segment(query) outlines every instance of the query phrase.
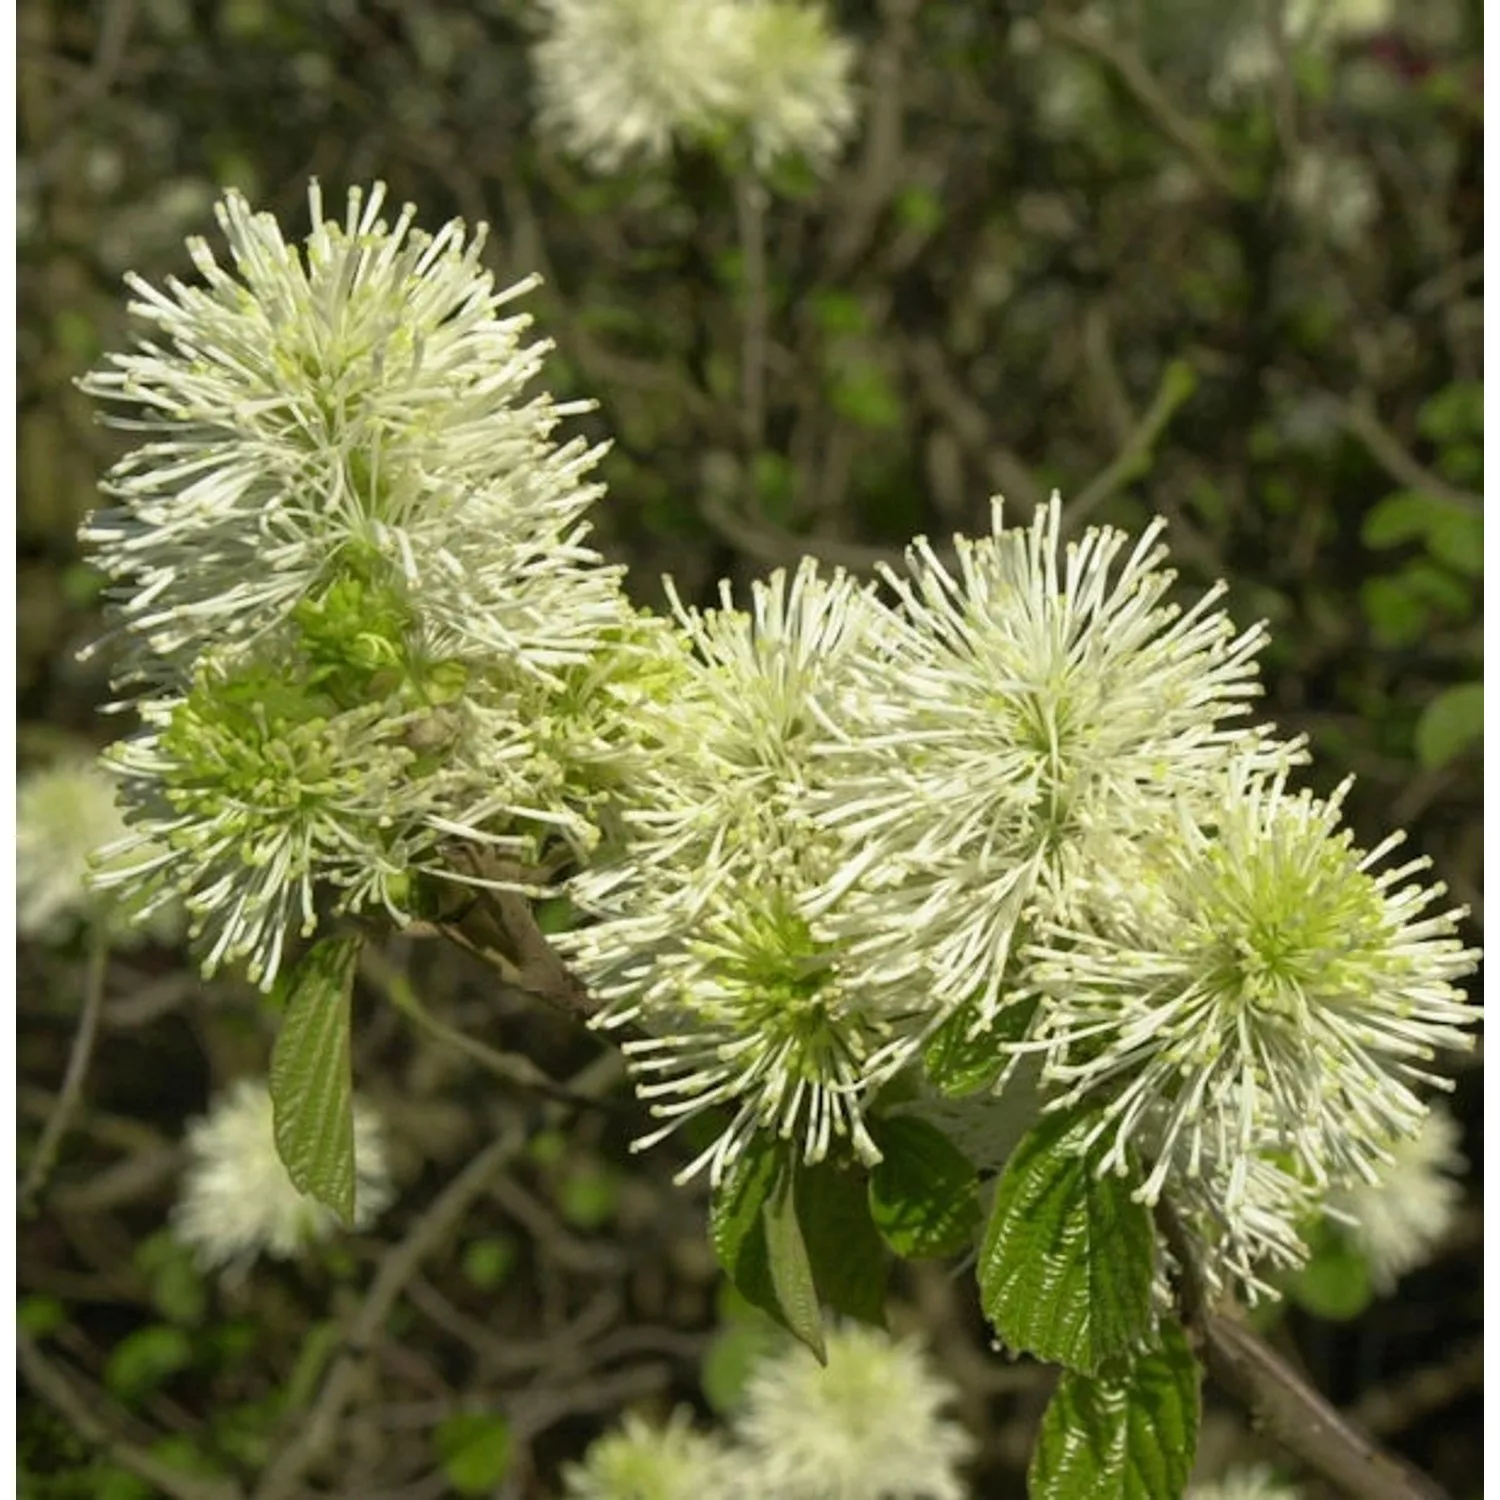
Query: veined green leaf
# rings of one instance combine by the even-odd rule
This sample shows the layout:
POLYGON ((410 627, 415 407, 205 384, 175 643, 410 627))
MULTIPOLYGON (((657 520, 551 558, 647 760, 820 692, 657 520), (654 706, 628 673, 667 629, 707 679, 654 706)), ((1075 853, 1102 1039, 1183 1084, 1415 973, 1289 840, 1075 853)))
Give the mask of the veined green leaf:
POLYGON ((775 1290, 779 1315, 791 1332, 811 1349, 820 1362, 827 1363, 820 1304, 812 1267, 797 1214, 795 1196, 795 1171, 788 1163, 781 1172, 761 1211, 771 1283, 775 1290))
POLYGON ((978 1276, 984 1310, 1006 1346, 1089 1373, 1096 1373, 1106 1360, 1129 1353, 1151 1332, 1155 1237, 1149 1209, 1132 1201, 1133 1178, 1097 1175, 1100 1144, 1081 1154, 1080 1141, 1098 1115, 1049 1114, 1021 1140, 1002 1173, 979 1261, 978 1276))
POLYGON ((797 1168, 795 1188, 797 1215, 820 1301, 848 1317, 877 1326, 884 1326, 889 1256, 872 1217, 866 1180, 861 1170, 826 1162, 797 1168))
POLYGON ((872 1132, 883 1158, 870 1172, 869 1203, 876 1228, 895 1252, 907 1258, 942 1257, 969 1250, 980 1218, 975 1168, 938 1128, 923 1120, 902 1116, 873 1123, 872 1132))
POLYGON ((1181 1500, 1193 1466, 1199 1427, 1199 1372, 1181 1328, 1174 1323, 1163 1323, 1161 1347, 1139 1354, 1106 1375, 1094 1377, 1070 1371, 1064 1374, 1045 1413, 1028 1474, 1029 1500, 1181 1500))
POLYGON ((353 1222, 355 1206, 355 1174, 350 1045, 350 1005, 359 938, 345 937, 318 942, 282 983, 285 1010, 272 1055, 269 1080, 277 1149, 294 1184, 332 1209, 347 1225, 353 1222))

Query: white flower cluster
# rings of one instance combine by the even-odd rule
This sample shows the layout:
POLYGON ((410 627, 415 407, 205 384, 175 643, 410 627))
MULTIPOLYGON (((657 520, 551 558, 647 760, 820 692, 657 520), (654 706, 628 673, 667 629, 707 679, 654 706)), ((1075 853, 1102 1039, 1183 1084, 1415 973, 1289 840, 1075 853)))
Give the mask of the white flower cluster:
POLYGON ((88 756, 68 754, 49 766, 22 774, 16 791, 16 928, 22 936, 46 942, 67 938, 81 923, 103 921, 111 941, 120 944, 149 938, 171 943, 179 935, 180 913, 170 907, 158 911, 153 920, 142 924, 137 911, 90 888, 90 875, 107 865, 116 845, 130 836, 117 802, 117 785, 88 756))
POLYGON ((112 752, 139 847, 109 878, 182 898, 207 951, 206 969, 235 960, 269 986, 291 930, 311 931, 322 909, 380 908, 404 923, 421 871, 451 872, 446 847, 461 839, 517 866, 533 863, 544 842, 592 843, 587 786, 605 760, 611 676, 639 633, 617 577, 585 545, 584 512, 602 488, 586 478, 602 450, 552 437, 559 420, 585 408, 523 395, 550 346, 525 339, 530 319, 506 310, 531 282, 498 291, 480 261, 484 229, 468 239, 457 220, 432 237, 413 228, 413 208, 386 222, 383 186, 350 192, 344 222, 326 221, 316 183, 306 246, 287 245, 275 221, 231 191, 217 208, 233 264, 223 268, 203 241, 190 244, 202 285, 132 283, 135 313, 153 332, 82 383, 89 393, 129 412, 111 420, 146 439, 116 465, 103 488, 116 501, 83 528, 92 562, 110 577, 122 686, 144 727, 112 752))
POLYGON ((615 172, 633 160, 660 162, 676 141, 727 139, 738 141, 756 168, 763 171, 783 155, 798 154, 819 169, 831 164, 855 126, 856 110, 850 79, 854 53, 850 44, 830 31, 822 9, 794 0, 544 0, 550 29, 533 51, 540 92, 539 127, 600 172, 615 172))
POLYGON ((1393 1141, 1390 1160, 1379 1168, 1375 1182, 1359 1182, 1332 1195, 1327 1205, 1332 1215, 1345 1223, 1352 1242, 1370 1261, 1372 1285, 1380 1292, 1389 1293, 1403 1274, 1425 1263, 1451 1228, 1463 1198, 1462 1175, 1468 1166, 1460 1148, 1460 1127, 1449 1110, 1435 1104, 1416 1135, 1393 1141))
POLYGON ((1468 1045, 1474 1010, 1455 985, 1474 965, 1417 861, 1380 868, 1398 838, 1364 853, 1339 824, 1344 789, 1325 802, 1289 785, 1305 751, 1248 720, 1262 631, 1236 631, 1210 595, 1180 606, 1155 525, 1136 543, 1105 527, 1068 542, 1056 499, 1027 525, 956 543, 956 567, 919 540, 904 575, 887 572, 888 596, 807 565, 755 589, 752 610, 678 611, 686 642, 681 683, 650 719, 651 767, 632 792, 626 856, 585 871, 572 891, 596 921, 569 936, 567 949, 607 1005, 602 1024, 634 1023, 646 1036, 626 1043, 642 1094, 667 1127, 721 1106, 716 1139, 688 1166, 719 1180, 758 1130, 780 1134, 810 1163, 835 1150, 875 1159, 865 1117, 877 1089, 954 1026, 1004 1083, 1024 1061, 1045 1107, 1092 1106, 1103 1170, 1142 1171, 1138 1196, 1153 1204, 1169 1186, 1202 1250, 1206 1276, 1265 1288, 1258 1264, 1297 1265, 1306 1255, 1302 1232, 1331 1188, 1372 1179, 1396 1145, 1421 1129, 1436 1050, 1468 1045))
MULTIPOLYGON (((203 1267, 241 1274, 262 1254, 286 1260, 337 1231, 338 1219, 332 1210, 294 1187, 275 1143, 272 1099, 265 1081, 246 1078, 216 1100, 207 1115, 190 1123, 186 1139, 189 1163, 172 1220, 174 1233, 203 1267)), ((365 1229, 393 1200, 380 1121, 368 1105, 356 1099, 353 1114, 356 1181, 354 1227, 365 1229)))
POLYGON ((933 1370, 921 1348, 872 1328, 846 1323, 828 1330, 826 1366, 821 1366, 805 1348, 789 1345, 762 1358, 753 1369, 727 1434, 695 1432, 686 1413, 679 1410, 664 1427, 654 1429, 633 1414, 592 1446, 581 1463, 565 1470, 566 1500, 836 1500, 962 1500, 966 1493, 958 1469, 975 1447, 965 1428, 942 1412, 956 1398, 956 1389, 933 1370))
POLYGON ((729 1124, 684 1176, 707 1164, 716 1182, 758 1130, 798 1140, 808 1161, 820 1160, 839 1141, 870 1161, 876 1153, 863 1124, 860 1096, 893 1048, 904 1058, 925 1021, 926 1005, 911 995, 873 992, 851 983, 840 952, 812 930, 809 901, 840 869, 837 845, 809 821, 809 796, 823 768, 815 750, 852 662, 876 649, 880 612, 872 592, 840 573, 824 579, 811 562, 754 587, 751 612, 736 609, 726 587, 721 608, 703 613, 676 606, 682 633, 677 684, 658 706, 643 705, 640 726, 654 749, 626 815, 631 835, 627 859, 586 870, 570 888, 577 903, 601 919, 559 939, 605 1006, 602 1025, 635 1024, 648 1035, 624 1043, 643 1095, 670 1129, 719 1105, 730 1109, 729 1124))
POLYGON ((1258 1464, 1232 1468, 1217 1479, 1190 1486, 1185 1500, 1301 1500, 1302 1493, 1298 1488, 1279 1478, 1269 1466, 1258 1464))

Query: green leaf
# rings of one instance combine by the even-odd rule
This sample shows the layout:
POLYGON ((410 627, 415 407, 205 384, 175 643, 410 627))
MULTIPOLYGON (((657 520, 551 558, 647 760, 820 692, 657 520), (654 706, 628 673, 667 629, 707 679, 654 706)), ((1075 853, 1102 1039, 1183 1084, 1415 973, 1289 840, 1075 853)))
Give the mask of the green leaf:
POLYGON ((936 1087, 947 1096, 957 1098, 973 1094, 993 1085, 1004 1065, 1004 1058, 999 1055, 987 1032, 970 1039, 969 1033, 977 1018, 977 1008, 971 1003, 958 1008, 932 1035, 924 1047, 923 1061, 928 1076, 936 1087))
POLYGON ((835 412, 859 426, 875 430, 888 429, 898 426, 902 419, 902 405, 895 386, 885 370, 872 362, 850 356, 852 360, 831 374, 828 392, 829 403, 835 412))
POLYGON ((795 1179, 796 1210, 819 1298, 836 1311, 860 1321, 884 1327, 889 1257, 872 1217, 864 1172, 827 1162, 811 1166, 799 1166, 795 1179))
POLYGON ((63 1326, 68 1321, 65 1307, 56 1297, 40 1294, 33 1294, 21 1298, 17 1305, 17 1324, 25 1332, 37 1339, 45 1338, 63 1326))
POLYGON ((285 982, 285 1010, 272 1055, 269 1079, 277 1149, 295 1186, 330 1207, 348 1225, 354 1220, 355 1174, 350 1047, 350 1003, 359 938, 326 939, 312 947, 285 982))
POLYGON ((717 1258, 743 1300, 770 1316, 824 1359, 820 1303, 864 1321, 883 1324, 887 1255, 870 1215, 862 1173, 830 1163, 803 1167, 785 1142, 757 1135, 714 1193, 710 1210, 710 1239, 717 1258))
POLYGON ((1161 1347, 1134 1357, 1120 1372, 1098 1377, 1065 1372, 1046 1410, 1028 1474, 1029 1500, 1179 1500, 1186 1488, 1195 1457, 1199 1420, 1199 1372, 1182 1331, 1175 1323, 1163 1323, 1161 1347))
POLYGON ((738 1292, 752 1305, 777 1317, 775 1293, 770 1280, 761 1212, 777 1180, 784 1154, 775 1141, 754 1137, 713 1194, 710 1207, 710 1238, 716 1257, 738 1292))
POLYGON ((1476 682, 1447 688, 1425 706, 1416 726, 1415 745, 1418 760, 1424 768, 1435 769, 1445 764, 1483 737, 1483 684, 1476 682))
POLYGON ((1080 1155, 1080 1141, 1098 1115, 1049 1114, 1022 1139, 1002 1174, 977 1267, 984 1311, 1007 1347, 1093 1374, 1107 1359, 1127 1353, 1150 1333, 1155 1240, 1149 1209, 1131 1200, 1133 1177, 1099 1176, 1096 1169, 1103 1141, 1080 1155))
POLYGON ((477 1288, 483 1291, 494 1291, 504 1282, 516 1264, 518 1253, 516 1242, 508 1237, 496 1236, 476 1240, 466 1247, 462 1262, 464 1275, 477 1288))
POLYGON ((1315 1316, 1334 1321, 1347 1321, 1360 1315, 1373 1299, 1369 1262, 1334 1225, 1325 1220, 1318 1228, 1307 1236, 1312 1252, 1310 1259, 1299 1271, 1287 1278, 1285 1290, 1296 1303, 1315 1316))
POLYGON ((133 1404, 191 1364, 193 1356, 191 1340, 181 1328, 165 1324, 152 1324, 129 1334, 113 1348, 106 1363, 104 1377, 105 1387, 125 1405, 133 1404))
POLYGON ((897 1254, 907 1258, 942 1257, 969 1250, 980 1219, 976 1169, 939 1129, 925 1121, 907 1116, 875 1122, 871 1130, 883 1159, 870 1170, 869 1205, 876 1229, 897 1254))
POLYGON ((170 1230, 164 1229, 146 1238, 135 1249, 133 1263, 147 1283, 151 1299, 158 1312, 169 1321, 188 1326, 201 1324, 207 1312, 207 1290, 189 1249, 180 1243, 170 1230))
POLYGON ((1445 507, 1444 512, 1438 516, 1428 528, 1426 539, 1429 555, 1465 576, 1477 578, 1483 573, 1483 520, 1479 515, 1454 507, 1445 507))
POLYGON ((740 1321, 720 1330, 714 1337, 704 1355, 700 1377, 703 1394, 713 1410, 722 1416, 727 1415, 739 1405, 742 1393, 752 1371, 761 1360, 785 1342, 766 1318, 757 1315, 754 1321, 740 1321))
POLYGON ((565 1178, 557 1194, 558 1206, 565 1220, 573 1227, 587 1232, 599 1229, 612 1218, 618 1209, 620 1186, 619 1178, 607 1167, 596 1165, 580 1166, 565 1178))
POLYGON ((972 1001, 959 1007, 932 1035, 924 1047, 923 1060, 929 1078, 940 1091, 952 1098, 966 1097, 994 1085, 1007 1061, 1000 1044, 1019 1040, 1027 1031, 1036 1007, 1036 1001, 1004 1006, 988 1027, 971 1037, 978 1018, 978 1005, 972 1001))
POLYGON ((462 1495, 482 1495, 493 1491, 505 1477, 510 1465, 512 1445, 509 1425, 502 1416, 489 1414, 460 1414, 446 1420, 435 1430, 434 1439, 444 1473, 453 1489, 462 1495))
POLYGON ((1436 501, 1428 494, 1415 490, 1401 490, 1388 495, 1374 505, 1366 515, 1361 526, 1361 539, 1366 546, 1373 549, 1389 549, 1426 536, 1436 501))
POLYGON ((775 1292, 779 1317, 794 1336, 803 1342, 823 1364, 827 1361, 818 1293, 808 1252, 797 1216, 795 1197, 796 1172, 786 1163, 761 1209, 770 1280, 775 1292))

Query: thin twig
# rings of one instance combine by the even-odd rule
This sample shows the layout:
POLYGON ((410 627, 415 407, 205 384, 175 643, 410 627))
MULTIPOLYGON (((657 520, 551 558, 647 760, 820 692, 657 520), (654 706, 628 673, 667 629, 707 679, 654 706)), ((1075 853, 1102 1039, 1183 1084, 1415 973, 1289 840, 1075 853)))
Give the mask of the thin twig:
POLYGON ((1484 1347, 1482 1339, 1474 1339, 1459 1346, 1444 1360, 1423 1366, 1366 1392, 1353 1407, 1353 1414, 1362 1425, 1378 1435, 1405 1431, 1425 1417, 1442 1410, 1460 1397, 1482 1387, 1484 1376, 1484 1347))
POLYGON ((295 1493, 305 1472, 330 1443, 353 1392, 364 1359, 406 1285, 424 1259, 451 1235, 467 1208, 521 1151, 525 1138, 519 1127, 505 1131, 471 1161, 443 1190, 412 1227, 405 1239, 385 1257, 339 1351, 330 1365, 318 1395, 300 1426, 264 1473, 254 1493, 254 1500, 281 1500, 295 1493))
POLYGON ((747 170, 736 176, 734 191, 744 290, 744 306, 742 336, 741 411, 745 447, 747 487, 753 486, 754 459, 764 445, 766 426, 766 372, 768 337, 768 298, 765 235, 766 189, 757 176, 747 170))
POLYGON ((1354 1500, 1449 1500, 1444 1491, 1429 1479, 1387 1453, 1340 1414, 1253 1331, 1237 1319, 1211 1308, 1189 1237, 1171 1205, 1164 1200, 1156 1204, 1156 1219, 1177 1267, 1177 1295, 1180 1314, 1198 1356, 1215 1382, 1249 1411, 1257 1426, 1321 1477, 1354 1500))
POLYGON ((60 1091, 45 1125, 19 1193, 19 1212, 26 1217, 35 1212, 37 1198, 45 1187, 65 1135, 79 1104, 102 1013, 108 966, 109 946, 105 921, 102 917, 96 921, 90 934, 83 1004, 60 1091))
POLYGON ((1403 485, 1440 499, 1449 504, 1476 513, 1483 512, 1483 496, 1453 486, 1416 460, 1393 433, 1382 424, 1369 397, 1360 395, 1339 405, 1345 428, 1363 443, 1370 454, 1392 479, 1403 485))
POLYGON ((208 1481, 196 1478, 166 1463, 147 1450, 111 1432, 100 1411, 105 1399, 96 1392, 93 1400, 85 1400, 66 1375, 43 1354, 28 1331, 17 1328, 17 1352, 21 1375, 34 1393, 47 1403, 84 1442, 100 1450, 112 1463, 134 1475, 171 1500, 238 1500, 243 1492, 233 1480, 208 1481))
POLYGON ((1088 514, 1145 471, 1157 442, 1174 415, 1196 388, 1196 377, 1190 366, 1174 360, 1165 369, 1151 404, 1114 458, 1064 507, 1064 523, 1067 530, 1075 529, 1088 514))
POLYGON ((905 53, 911 44, 912 24, 921 0, 883 0, 883 35, 868 52, 867 97, 870 101, 864 136, 864 148, 858 169, 847 176, 851 191, 839 206, 823 278, 835 284, 861 257, 875 232, 881 211, 902 179, 903 117, 906 97, 902 84, 905 53))
POLYGON ((1258 1425, 1317 1474, 1355 1500, 1449 1500, 1444 1489, 1385 1451, 1351 1424, 1247 1326, 1225 1315, 1209 1314, 1203 1321, 1205 1363, 1213 1380, 1248 1408, 1258 1425))
POLYGON ((1207 143, 1205 130, 1175 106, 1147 67, 1140 55, 1097 27, 1050 8, 1042 11, 1038 19, 1044 31, 1062 43, 1092 56, 1109 68, 1160 132, 1180 148, 1206 182, 1231 199, 1240 195, 1234 174, 1207 143))
POLYGON ((582 1108, 609 1108, 607 1101, 576 1095, 544 1073, 529 1057, 516 1053, 503 1052, 446 1023, 426 1008, 407 975, 376 947, 367 943, 361 949, 360 966, 364 977, 379 988, 395 1009, 440 1041, 460 1051, 506 1084, 582 1108))

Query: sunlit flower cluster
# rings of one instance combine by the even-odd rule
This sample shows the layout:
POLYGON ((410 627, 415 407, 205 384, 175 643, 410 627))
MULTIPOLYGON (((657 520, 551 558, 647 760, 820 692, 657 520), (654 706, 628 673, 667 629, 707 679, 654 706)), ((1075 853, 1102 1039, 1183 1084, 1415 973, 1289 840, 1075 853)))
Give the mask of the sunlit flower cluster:
MULTIPOLYGON (((1323 802, 1291 784, 1306 751, 1251 719, 1261 629, 1237 630, 1217 607, 1221 589, 1179 604, 1154 525, 1137 543, 1106 527, 1068 541, 1056 499, 1025 525, 955 542, 956 565, 920 540, 885 595, 809 565, 755 588, 752 611, 679 609, 678 677, 642 715, 652 750, 625 817, 624 855, 582 873, 572 894, 592 920, 563 941, 605 1007, 601 1024, 636 1027, 626 1045, 642 1096, 670 1129, 717 1106, 727 1110, 715 1138, 683 1175, 705 1166, 716 1183, 757 1132, 776 1133, 814 1162, 834 1151, 877 1159, 865 1116, 875 1091, 954 1025, 1002 1089, 1025 1067, 1034 1108, 1092 1107, 1103 1170, 1141 1173, 1137 1195, 1152 1204, 1170 1189, 1210 1282, 1266 1291, 1271 1273, 1305 1260, 1304 1232, 1330 1190, 1369 1180, 1422 1123, 1438 1050, 1466 1046, 1474 1011, 1456 985, 1474 965, 1420 860, 1389 864, 1396 837, 1365 853, 1340 824, 1345 789, 1323 802)), ((967 1100, 955 1123, 991 1166, 1017 1137, 1013 1089, 995 1109, 967 1100)))
POLYGON ((132 282, 135 313, 151 331, 82 383, 89 393, 128 412, 111 420, 146 439, 118 463, 103 486, 114 502, 84 526, 92 560, 110 579, 120 686, 140 712, 142 730, 113 753, 140 848, 110 878, 183 900, 212 967, 236 961, 269 985, 291 931, 311 931, 322 903, 409 918, 416 875, 445 868, 444 846, 459 838, 519 868, 553 838, 585 849, 596 835, 576 783, 591 780, 608 736, 609 669, 639 634, 613 571, 586 548, 584 512, 601 490, 587 477, 601 450, 553 439, 559 420, 584 408, 524 394, 548 350, 507 307, 531 282, 498 291, 480 259, 485 236, 453 221, 432 237, 414 228, 411 206, 387 223, 383 187, 351 191, 343 223, 326 220, 316 183, 306 246, 288 245, 275 221, 230 192, 217 210, 233 264, 224 268, 201 240, 190 245, 201 284, 132 282))
POLYGON ((825 579, 809 564, 754 588, 751 612, 737 610, 726 588, 719 610, 677 608, 682 634, 676 686, 656 708, 642 706, 640 725, 654 747, 649 768, 632 789, 626 857, 585 871, 572 884, 573 899, 597 920, 560 940, 604 1005, 601 1025, 633 1023, 646 1034, 624 1042, 641 1094, 667 1125, 646 1144, 716 1105, 731 1111, 723 1131, 683 1175, 707 1166, 715 1182, 757 1130, 794 1139, 806 1161, 819 1161, 840 1141, 868 1161, 877 1154, 863 1123, 864 1096, 884 1065, 911 1053, 927 1017, 919 997, 877 994, 850 982, 839 951, 814 935, 805 913, 838 869, 838 849, 808 819, 809 800, 821 763, 814 750, 839 702, 840 684, 852 661, 880 648, 872 629, 881 619, 871 591, 839 573, 825 579))
MULTIPOLYGON (((262 1254, 286 1260, 335 1233, 339 1221, 331 1209, 295 1188, 276 1147, 271 1096, 264 1080, 242 1079, 215 1101, 206 1116, 189 1123, 186 1140, 189 1162, 171 1224, 178 1239, 193 1250, 201 1267, 241 1274, 262 1254)), ((393 1199, 381 1122, 369 1106, 356 1099, 353 1113, 355 1182, 354 1228, 366 1229, 393 1199)))
POLYGON ((1220 589, 1184 609, 1168 598, 1175 574, 1162 566, 1159 522, 1135 543, 1110 528, 1092 528, 1079 541, 1063 541, 1061 507, 1056 497, 1026 527, 1005 528, 998 505, 990 538, 956 539, 957 573, 922 539, 909 552, 909 576, 887 575, 900 603, 881 623, 887 650, 856 662, 855 711, 825 747, 821 823, 840 839, 845 853, 843 881, 858 888, 819 924, 861 970, 862 982, 886 991, 920 985, 946 1007, 970 1001, 987 1023, 1006 1005, 1010 955, 1023 920, 1078 911, 1139 838, 1181 806, 1201 806, 1233 754, 1271 765, 1288 755, 1241 722, 1258 690, 1254 661, 1262 631, 1237 632, 1215 605, 1220 589))
POLYGON ((1112 1141, 1105 1162, 1125 1171, 1128 1151, 1144 1146, 1154 1161, 1140 1194, 1153 1203, 1169 1183, 1197 1196, 1223 1223, 1227 1262, 1242 1278, 1255 1255, 1295 1264, 1300 1245, 1297 1229, 1321 1193, 1341 1184, 1374 1180, 1394 1143, 1417 1134, 1428 1111, 1417 1087, 1444 1085, 1430 1065, 1440 1049, 1469 1046, 1473 1010, 1456 985, 1477 957, 1455 935, 1457 912, 1432 909, 1443 889, 1414 880, 1426 860, 1379 868, 1399 837, 1365 853, 1338 823, 1345 788, 1326 802, 1289 789, 1286 771, 1269 776, 1236 763, 1225 778, 1219 811, 1205 822, 1180 819, 1139 863, 1117 866, 1118 877, 1137 886, 1136 897, 1099 905, 1086 921, 1045 923, 1026 954, 1028 985, 1038 1007, 1033 1034, 1061 1105, 1092 1097, 1102 1106, 1094 1135, 1112 1141))
POLYGON ((549 28, 532 52, 540 91, 539 127, 600 172, 614 172, 633 162, 661 162, 675 142, 738 141, 758 169, 793 153, 822 168, 837 155, 855 126, 856 110, 850 79, 854 57, 853 47, 831 31, 821 8, 795 0, 545 0, 549 28))

